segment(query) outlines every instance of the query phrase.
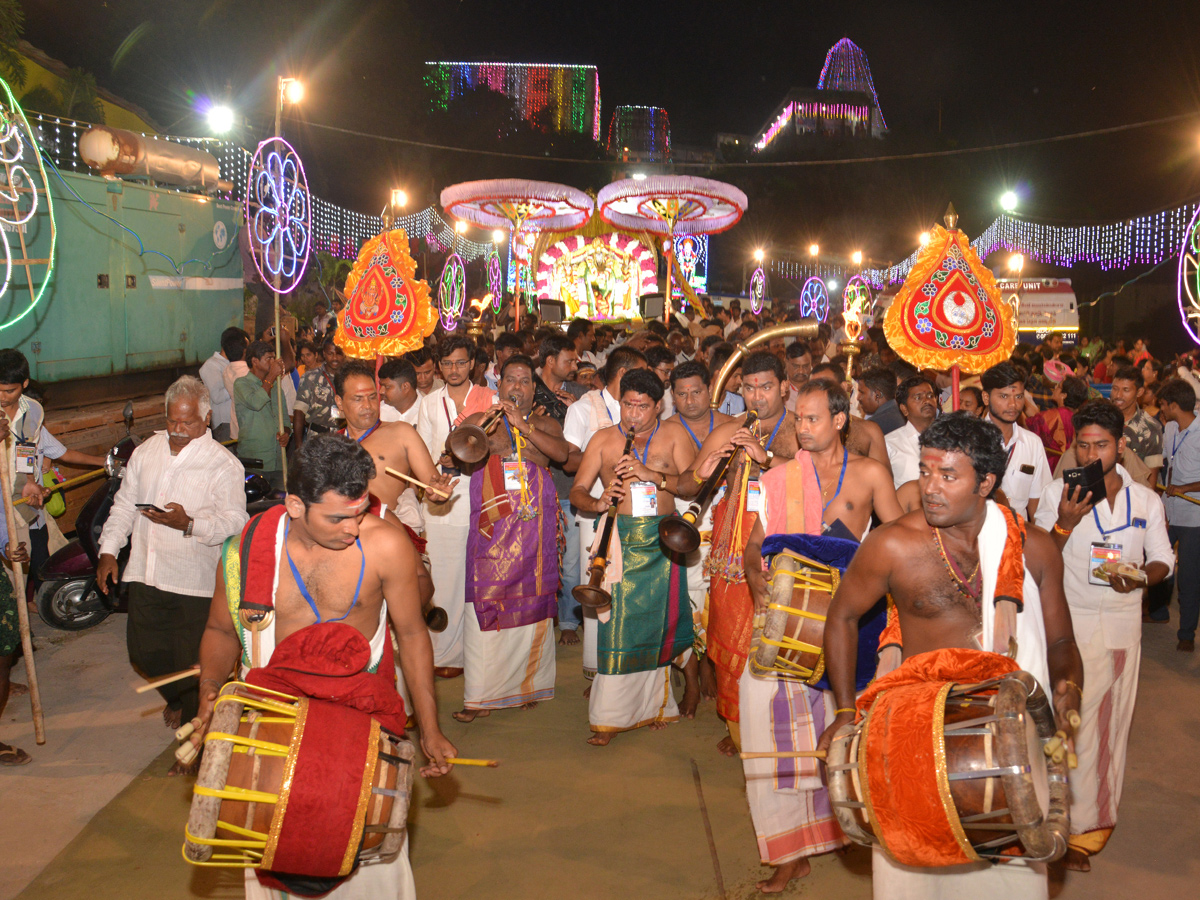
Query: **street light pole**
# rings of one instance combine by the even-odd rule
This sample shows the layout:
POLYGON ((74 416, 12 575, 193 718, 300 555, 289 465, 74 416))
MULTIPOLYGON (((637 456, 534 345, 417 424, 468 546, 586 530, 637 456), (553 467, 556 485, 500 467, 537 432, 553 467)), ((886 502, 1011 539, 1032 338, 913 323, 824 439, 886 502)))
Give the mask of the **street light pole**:
MULTIPOLYGON (((297 79, 279 76, 277 83, 277 91, 275 109, 275 125, 274 136, 282 140, 282 110, 287 86, 293 84, 300 86, 295 103, 302 94, 302 87, 297 79)), ((282 360, 281 305, 279 287, 279 277, 276 273, 272 279, 274 299, 274 322, 276 359, 282 360)), ((278 425, 280 434, 285 430, 285 400, 283 392, 283 380, 282 376, 276 380, 276 388, 278 412, 278 425)), ((281 452, 281 470, 283 479, 286 486, 288 467, 286 449, 281 452)))

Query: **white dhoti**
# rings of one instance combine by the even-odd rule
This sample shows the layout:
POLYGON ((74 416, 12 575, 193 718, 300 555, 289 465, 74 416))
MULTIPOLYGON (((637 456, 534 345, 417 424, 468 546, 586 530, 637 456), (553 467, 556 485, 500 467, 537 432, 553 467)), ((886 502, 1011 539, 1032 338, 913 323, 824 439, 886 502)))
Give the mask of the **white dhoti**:
POLYGON ((545 619, 534 624, 493 631, 481 631, 473 608, 465 612, 465 673, 464 708, 482 710, 509 708, 531 702, 553 699, 556 670, 553 620, 545 619))
MULTIPOLYGON (((416 892, 406 839, 397 857, 391 861, 361 865, 350 877, 331 892, 322 896, 331 900, 415 900, 416 892)), ((245 900, 286 900, 296 895, 268 888, 260 883, 252 869, 246 869, 245 874, 245 900)))
POLYGON ((1107 841, 1117 821, 1117 812, 1122 790, 1128 741, 1137 693, 1141 649, 1139 643, 1123 649, 1106 649, 1102 629, 1096 628, 1089 643, 1079 646, 1084 668, 1083 693, 1080 712, 1081 724, 1074 737, 1079 766, 1070 773, 1071 803, 1070 811, 1071 845, 1091 854, 1099 852, 1107 841))
MULTIPOLYGON (((847 842, 833 814, 817 759, 748 759, 743 761, 748 799, 762 862, 775 866, 840 848, 847 842)), ((820 735, 834 717, 832 695, 786 679, 754 677, 746 666, 739 680, 739 701, 742 747, 751 752, 815 750, 820 735)))
POLYGON ((447 612, 448 626, 442 633, 431 632, 434 655, 434 667, 464 668, 464 638, 466 545, 470 525, 441 524, 435 516, 427 516, 425 533, 434 589, 434 603, 447 612))
POLYGON ((913 868, 893 862, 882 849, 875 847, 872 855, 874 900, 1041 900, 1048 897, 1048 881, 1045 865, 1016 860, 995 865, 988 863, 975 863, 959 866, 935 868, 913 868))
POLYGON ((661 667, 654 670, 616 675, 596 674, 591 687, 588 711, 591 730, 595 732, 623 732, 656 723, 678 722, 679 710, 671 688, 669 667, 661 667))
MULTIPOLYGON (((582 648, 582 665, 585 677, 591 679, 596 675, 598 664, 598 623, 595 610, 585 606, 580 609, 583 627, 582 648)), ((576 516, 580 550, 580 584, 588 584, 592 558, 591 547, 595 540, 597 524, 600 520, 595 516, 581 514, 576 516)))

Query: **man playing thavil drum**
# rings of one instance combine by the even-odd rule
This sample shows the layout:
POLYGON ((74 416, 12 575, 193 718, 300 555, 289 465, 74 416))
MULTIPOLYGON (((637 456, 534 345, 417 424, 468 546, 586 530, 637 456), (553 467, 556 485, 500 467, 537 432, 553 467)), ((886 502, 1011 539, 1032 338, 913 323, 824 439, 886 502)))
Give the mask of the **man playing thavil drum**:
MULTIPOLYGON (((818 563, 831 565, 853 551, 858 538, 870 527, 872 512, 885 523, 901 516, 889 471, 878 461, 852 453, 842 444, 849 413, 849 399, 839 385, 812 379, 796 391, 796 436, 801 448, 795 458, 762 474, 763 499, 745 550, 745 577, 757 612, 766 613, 770 588, 765 577, 762 555, 764 537, 777 534, 816 536, 803 542, 804 555, 818 563)), ((775 866, 774 876, 757 884, 763 893, 781 892, 792 878, 803 877, 811 871, 808 857, 839 848, 846 842, 833 816, 815 760, 751 759, 744 760, 748 799, 763 863, 775 866)), ((748 664, 741 676, 739 686, 741 734, 744 748, 751 751, 812 750, 826 723, 833 720, 832 695, 799 681, 774 675, 759 677, 748 664)))
MULTIPOLYGON (((920 437, 920 483, 922 507, 871 533, 851 562, 830 607, 825 630, 825 659, 839 714, 822 736, 819 747, 827 750, 836 731, 855 720, 855 678, 859 618, 887 592, 895 602, 903 663, 891 673, 885 660, 869 692, 873 697, 893 683, 945 680, 945 672, 970 660, 971 673, 950 674, 950 680, 976 682, 1012 671, 1013 664, 998 652, 967 654, 949 648, 995 651, 1016 645, 1015 665, 1031 674, 1052 698, 1059 726, 1070 737, 1069 714, 1079 710, 1083 670, 1063 589, 1062 557, 1048 535, 988 499, 1005 471, 1007 458, 998 428, 968 413, 962 411, 938 418, 920 437)), ((912 868, 898 864, 876 847, 873 869, 875 898, 1020 898, 1048 896, 1045 866, 1018 861, 1000 865, 970 863, 932 868, 912 868)), ((881 655, 888 654, 889 635, 885 633, 881 655)), ((892 777, 906 777, 899 767, 892 777)))
MULTIPOLYGON (((379 712, 403 722, 403 702, 395 691, 387 626, 390 620, 400 648, 400 666, 413 701, 421 745, 430 763, 421 770, 426 777, 447 774, 456 750, 439 729, 433 688, 432 647, 418 599, 417 572, 421 565, 406 532, 369 511, 368 483, 375 473, 371 458, 363 448, 341 435, 318 435, 305 442, 289 475, 289 493, 284 504, 251 519, 242 533, 227 540, 200 652, 200 708, 191 742, 198 748, 209 725, 220 688, 235 670, 248 680, 300 694, 308 684, 337 682, 329 700, 350 690, 350 682, 365 682, 379 712), (361 671, 343 671, 350 661, 363 663, 361 671)), ((392 864, 363 866, 344 883, 357 896, 413 897, 411 869, 405 849, 392 864)), ((268 896, 251 869, 247 870, 247 896, 268 896)))
POLYGON ((730 728, 730 736, 720 742, 717 748, 728 757, 736 754, 740 741, 737 733, 739 718, 738 681, 746 663, 752 628, 753 605, 744 577, 742 551, 759 512, 761 492, 760 471, 793 458, 798 450, 794 417, 786 411, 781 387, 784 377, 783 363, 771 352, 759 351, 747 355, 742 363, 742 397, 759 419, 752 428, 745 427, 747 416, 739 416, 715 428, 704 441, 692 465, 680 479, 680 496, 693 499, 720 460, 741 448, 745 449, 730 466, 723 498, 714 507, 712 541, 707 568, 711 578, 710 584, 706 658, 715 666, 717 681, 717 711, 730 728))
MULTIPOLYGON (((498 370, 499 405, 504 411, 503 425, 489 434, 489 455, 470 477, 470 529, 467 542, 464 709, 453 716, 462 723, 490 715, 490 710, 517 707, 528 709, 553 696, 556 670, 553 617, 557 614, 559 517, 560 510, 548 463, 565 463, 570 449, 559 424, 548 415, 534 413, 534 364, 528 356, 511 354, 498 370)), ((482 425, 486 412, 469 416, 465 424, 482 425)))
MULTIPOLYGON (((589 697, 589 718, 593 745, 607 745, 614 734, 647 725, 656 730, 678 719, 680 713, 669 683, 669 664, 687 663, 694 637, 685 570, 666 556, 659 542, 658 523, 672 511, 683 472, 692 461, 695 446, 680 424, 659 421, 663 392, 661 380, 651 371, 640 369, 625 373, 620 382, 620 423, 597 432, 587 445, 569 498, 578 509, 603 514, 615 501, 618 516, 606 557, 608 561, 603 584, 611 594, 611 611, 599 613, 597 673, 589 697), (593 498, 589 491, 599 476, 607 487, 601 497, 593 498), (635 436, 628 452, 623 452, 630 433, 635 436)), ((699 700, 698 686, 689 684, 681 707, 685 716, 692 717, 699 700)))

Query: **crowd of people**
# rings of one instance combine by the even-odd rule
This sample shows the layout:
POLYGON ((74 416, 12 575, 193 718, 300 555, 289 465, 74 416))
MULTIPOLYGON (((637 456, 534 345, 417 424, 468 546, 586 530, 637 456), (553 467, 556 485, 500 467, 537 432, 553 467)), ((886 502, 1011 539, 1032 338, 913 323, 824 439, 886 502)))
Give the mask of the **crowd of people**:
MULTIPOLYGON (((310 626, 341 623, 336 653, 357 653, 369 670, 391 672, 429 761, 425 775, 445 774, 457 752, 438 727, 433 679, 464 677, 463 723, 554 698, 556 646, 581 643, 591 744, 604 746, 622 732, 694 718, 710 698, 729 731, 718 752, 827 749, 836 730, 855 721, 863 658, 879 677, 944 648, 1006 649, 1015 636, 1017 664, 1037 678, 1074 743, 1069 867, 1086 870, 1115 827, 1136 692, 1143 622, 1167 622, 1173 582, 1179 587, 1178 650, 1193 652, 1200 597, 1200 485, 1200 442, 1192 440, 1200 382, 1188 357, 1161 364, 1140 339, 1129 349, 1085 339, 1069 350, 1057 333, 962 383, 955 399, 950 372, 919 371, 894 353, 877 327, 847 353, 840 319, 800 335, 774 330, 746 353, 735 348, 776 322, 744 312, 735 299, 729 308, 692 309, 632 327, 579 319, 563 324, 487 317, 474 335, 438 332, 419 350, 374 364, 348 359, 329 337, 337 322, 325 309, 277 357, 273 337, 229 328, 197 377, 181 377, 166 394, 167 427, 135 450, 100 540, 99 584, 108 590, 128 543, 129 659, 148 678, 200 663, 200 679, 163 687, 168 726, 195 720, 198 745, 226 678, 267 666, 286 641, 295 655, 310 626), (771 594, 765 547, 782 534, 839 539, 852 548, 825 627, 826 690, 748 666, 755 625, 771 594), (660 542, 659 522, 688 509, 719 466, 725 471, 720 492, 700 511, 698 550, 680 555, 660 542), (248 523, 243 484, 247 464, 287 491, 283 504, 248 523), (861 642, 860 620, 888 595, 895 625, 873 646, 861 642), (1024 578, 1023 599, 1002 617, 1003 572, 1014 564, 1024 578), (260 551, 267 574, 231 581, 231 561, 260 551), (445 629, 429 631, 422 616, 433 605, 445 612, 445 629), (575 589, 590 583, 608 602, 580 604, 575 589)), ((809 858, 845 846, 816 759, 743 759, 748 802, 762 862, 775 870, 758 887, 775 893, 809 872, 809 858)), ((875 852, 876 897, 937 896, 951 877, 968 879, 972 896, 1046 896, 1046 869, 1035 864, 975 865, 956 873, 901 867, 875 852)), ((20 396, 29 372, 0 350, 0 400, 18 448, 30 445, 21 494, 43 499, 42 458, 87 465, 97 461, 63 449, 40 425, 40 408, 20 396)), ((377 896, 407 896, 412 882, 405 852, 399 870, 365 866, 377 896)), ((13 652, 10 596, 0 598, 0 709, 13 652)), ((5 543, 9 567, 26 561, 25 539, 5 543)), ((0 744, 0 764, 29 762, 25 752, 0 744)))

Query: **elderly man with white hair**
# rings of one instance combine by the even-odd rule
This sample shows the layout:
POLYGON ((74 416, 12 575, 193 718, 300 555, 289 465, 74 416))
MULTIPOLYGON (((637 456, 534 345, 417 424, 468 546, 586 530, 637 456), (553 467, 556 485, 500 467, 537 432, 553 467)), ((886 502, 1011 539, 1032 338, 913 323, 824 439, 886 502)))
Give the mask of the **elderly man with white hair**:
MULTIPOLYGON (((211 404, 208 388, 196 377, 183 376, 167 389, 165 403, 167 429, 154 434, 135 449, 127 465, 100 539, 97 584, 106 593, 118 578, 117 555, 129 540, 130 554, 121 577, 128 590, 127 644, 131 664, 150 679, 186 668, 198 662, 200 645, 214 588, 217 563, 223 541, 247 523, 243 465, 210 434, 211 404)), ((163 720, 173 729, 196 716, 198 709, 198 683, 189 679, 159 689, 167 702, 163 720)))

